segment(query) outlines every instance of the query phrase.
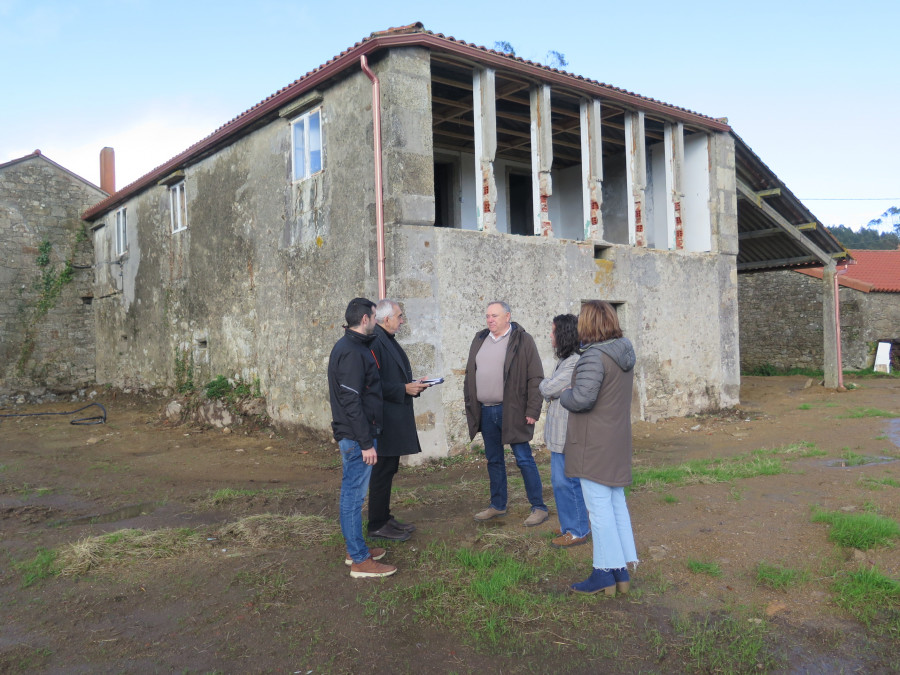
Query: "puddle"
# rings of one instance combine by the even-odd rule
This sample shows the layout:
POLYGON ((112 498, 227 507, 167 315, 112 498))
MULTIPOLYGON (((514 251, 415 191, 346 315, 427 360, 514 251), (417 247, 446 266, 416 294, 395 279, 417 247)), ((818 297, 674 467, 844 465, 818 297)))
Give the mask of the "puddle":
POLYGON ((55 527, 85 524, 97 524, 117 522, 137 517, 143 515, 148 515, 157 509, 157 504, 152 502, 144 503, 126 506, 107 513, 90 515, 75 518, 56 521, 47 525, 50 527, 55 527))
POLYGON ((827 461, 825 465, 829 467, 846 468, 851 468, 861 466, 868 466, 884 464, 898 461, 898 458, 886 457, 861 457, 853 460, 840 459, 827 461))
POLYGON ((896 447, 900 448, 900 418, 894 418, 889 420, 887 434, 891 441, 896 447))

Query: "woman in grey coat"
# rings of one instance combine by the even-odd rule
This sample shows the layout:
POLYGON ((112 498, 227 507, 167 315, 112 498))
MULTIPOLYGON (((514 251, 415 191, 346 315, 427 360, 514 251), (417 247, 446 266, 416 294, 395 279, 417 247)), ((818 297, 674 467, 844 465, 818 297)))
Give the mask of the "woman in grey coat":
POLYGON ((593 571, 587 580, 571 585, 572 591, 590 594, 600 592, 610 595, 627 592, 629 586, 628 563, 637 564, 638 560, 624 489, 632 480, 631 402, 636 358, 631 342, 623 336, 615 311, 608 302, 590 301, 583 305, 578 322, 578 331, 584 352, 575 367, 571 387, 563 392, 559 402, 570 412, 565 447, 565 468, 567 476, 580 479, 591 525, 593 544, 593 571))
POLYGON ((562 314, 552 318, 551 343, 558 361, 552 376, 541 380, 540 393, 549 404, 544 429, 545 444, 551 452, 551 479, 560 527, 560 535, 554 538, 551 543, 554 547, 561 548, 574 546, 586 543, 590 533, 590 525, 582 493, 581 484, 579 478, 568 478, 565 474, 564 449, 569 412, 560 405, 559 396, 570 386, 574 369, 579 357, 579 342, 577 330, 577 317, 571 314, 562 314))

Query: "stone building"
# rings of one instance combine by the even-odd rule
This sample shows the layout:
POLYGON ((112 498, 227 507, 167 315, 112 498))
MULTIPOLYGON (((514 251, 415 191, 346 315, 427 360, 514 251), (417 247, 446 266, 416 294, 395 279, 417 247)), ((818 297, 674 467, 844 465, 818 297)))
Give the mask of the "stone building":
MULTIPOLYGON (((783 369, 799 367, 819 368, 823 358, 822 267, 793 271, 786 270, 764 274, 741 275, 739 287, 741 354, 741 369, 746 371, 768 365, 783 369)), ((878 341, 900 345, 900 251, 851 250, 852 262, 838 270, 841 353, 843 369, 854 370, 872 368, 878 341)), ((893 348, 894 361, 900 357, 900 350, 893 348)))
POLYGON ((32 154, 0 165, 0 357, 0 395, 48 388, 59 393, 69 392, 94 381, 95 354, 93 292, 93 255, 90 234, 80 215, 89 207, 107 196, 106 192, 49 159, 37 150, 32 154))
POLYGON ((469 342, 483 324, 485 304, 499 298, 511 303, 514 319, 535 336, 548 372, 554 366, 549 339, 550 318, 595 297, 613 302, 638 354, 632 414, 637 418, 653 419, 730 406, 739 401, 739 370, 737 295, 738 216, 735 160, 737 139, 726 122, 428 31, 418 24, 374 34, 240 115, 171 160, 87 211, 96 257, 97 380, 118 385, 172 386, 189 376, 200 383, 221 375, 258 383, 275 421, 325 429, 330 421, 325 372, 330 349, 340 334, 345 305, 351 297, 385 295, 403 302, 409 323, 400 336, 417 376, 444 376, 446 382, 425 392, 416 404, 424 455, 440 455, 467 441, 462 400, 462 378, 469 342))

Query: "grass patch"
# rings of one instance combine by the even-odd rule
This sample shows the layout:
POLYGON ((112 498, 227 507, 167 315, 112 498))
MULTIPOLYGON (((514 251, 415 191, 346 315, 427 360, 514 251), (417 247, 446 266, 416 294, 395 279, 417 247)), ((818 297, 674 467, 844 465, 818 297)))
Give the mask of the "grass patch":
POLYGON ((873 513, 859 513, 831 512, 814 508, 811 521, 815 523, 822 522, 832 525, 828 539, 843 547, 867 550, 880 545, 892 545, 894 539, 900 538, 900 524, 889 518, 873 513))
POLYGON ((875 478, 871 477, 861 477, 858 481, 859 484, 870 489, 881 489, 885 487, 900 487, 900 482, 892 478, 888 477, 875 478))
POLYGON ((766 586, 775 590, 785 590, 807 580, 809 575, 806 572, 784 567, 780 565, 772 565, 765 562, 761 562, 757 564, 755 572, 755 580, 756 584, 766 586))
POLYGON ((874 418, 895 418, 900 417, 898 413, 870 407, 859 407, 848 409, 847 414, 837 416, 836 419, 851 419, 874 418))
POLYGON ((699 574, 705 574, 712 577, 718 577, 722 576, 722 571, 720 567, 717 563, 709 561, 702 561, 694 559, 689 559, 685 562, 687 567, 692 573, 699 574))
POLYGON ((869 630, 878 635, 889 633, 895 638, 900 638, 900 582, 884 575, 876 568, 862 568, 856 571, 838 574, 830 589, 835 593, 837 604, 846 610, 869 630))
POLYGON ((225 506, 237 501, 243 502, 247 500, 259 497, 273 499, 282 499, 300 491, 291 488, 257 489, 246 489, 222 488, 211 492, 203 499, 199 502, 201 507, 210 508, 225 506))
POLYGON ((677 616, 673 619, 673 628, 681 644, 677 646, 678 651, 695 664, 696 672, 713 673, 744 673, 769 672, 780 665, 775 657, 766 650, 765 643, 769 628, 764 620, 757 618, 745 618, 716 613, 698 620, 677 616))
POLYGON ((255 593, 257 602, 264 604, 274 604, 288 597, 292 578, 286 573, 282 563, 271 563, 260 568, 239 571, 231 584, 251 588, 255 593))
POLYGON ((220 538, 233 538, 254 547, 260 548, 288 544, 305 547, 315 544, 323 544, 331 540, 333 534, 340 531, 336 521, 318 516, 261 514, 247 517, 226 526, 220 531, 220 538))
POLYGON ((667 493, 661 497, 661 502, 668 504, 677 504, 680 500, 674 495, 667 493))
POLYGON ((127 563, 137 559, 167 558, 179 555, 206 543, 205 536, 187 528, 144 531, 139 529, 126 529, 99 536, 87 538, 60 548, 58 559, 61 576, 81 576, 94 569, 103 568, 120 563, 127 563))
POLYGON ((60 570, 57 565, 57 552, 54 550, 39 548, 32 559, 15 564, 14 568, 22 574, 22 587, 25 588, 29 587, 41 580, 57 576, 60 570))
POLYGON ((827 455, 812 442, 801 442, 770 449, 760 449, 730 458, 720 458, 693 460, 671 467, 633 467, 633 482, 631 488, 636 489, 643 487, 658 488, 672 485, 677 486, 693 484, 731 482, 740 479, 781 474, 787 471, 782 460, 827 455))

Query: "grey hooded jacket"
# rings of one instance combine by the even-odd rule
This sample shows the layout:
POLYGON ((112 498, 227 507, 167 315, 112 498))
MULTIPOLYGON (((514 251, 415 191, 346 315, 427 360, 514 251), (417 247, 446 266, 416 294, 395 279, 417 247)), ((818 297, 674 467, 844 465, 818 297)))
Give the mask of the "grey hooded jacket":
POLYGON ((610 487, 630 486, 632 479, 631 469, 632 451, 631 422, 631 407, 634 371, 636 359, 632 343, 623 337, 589 345, 577 363, 572 378, 572 388, 565 390, 560 398, 561 405, 570 411, 565 448, 565 468, 567 477, 585 478, 610 487))

